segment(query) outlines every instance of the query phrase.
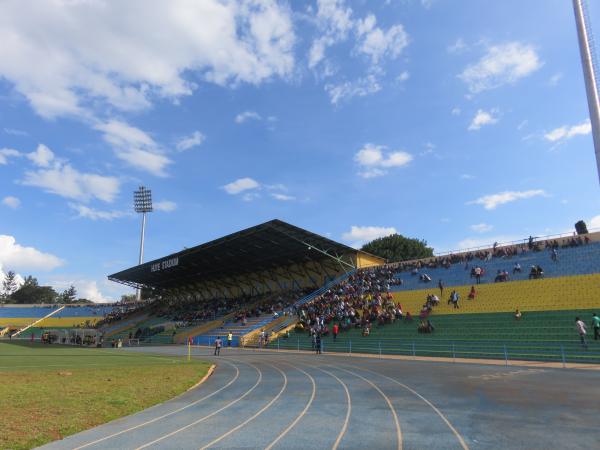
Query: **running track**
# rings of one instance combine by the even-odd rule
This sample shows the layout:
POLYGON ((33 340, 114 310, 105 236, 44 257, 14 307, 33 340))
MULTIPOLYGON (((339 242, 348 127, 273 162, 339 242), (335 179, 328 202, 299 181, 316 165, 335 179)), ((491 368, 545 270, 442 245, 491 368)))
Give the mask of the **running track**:
MULTIPOLYGON (((600 447, 600 373, 596 371, 541 369, 433 362, 392 360, 325 355, 257 352, 224 349, 220 358, 212 358, 208 349, 194 349, 194 356, 215 362, 216 371, 204 384, 179 397, 141 412, 46 445, 44 449, 197 449, 211 448, 238 449, 524 449, 590 449, 600 447)), ((165 354, 183 354, 185 349, 180 347, 130 349, 165 354)))

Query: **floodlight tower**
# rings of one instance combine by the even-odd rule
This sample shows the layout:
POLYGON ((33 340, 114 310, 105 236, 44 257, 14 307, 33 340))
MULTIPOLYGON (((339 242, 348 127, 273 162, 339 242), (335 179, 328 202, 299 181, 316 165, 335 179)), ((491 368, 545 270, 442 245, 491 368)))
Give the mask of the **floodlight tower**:
POLYGON ((585 82, 588 105, 598 172, 600 178, 600 102, 598 88, 599 75, 598 66, 590 20, 589 11, 587 0, 573 0, 573 4, 575 15, 579 46, 585 82))
MULTIPOLYGON (((142 213, 142 221, 140 245, 139 260, 138 264, 143 264, 145 231, 146 221, 146 214, 153 211, 151 191, 143 186, 140 186, 138 190, 134 191, 134 210, 138 213, 142 213)), ((136 295, 137 301, 141 301, 141 289, 137 288, 136 295)))

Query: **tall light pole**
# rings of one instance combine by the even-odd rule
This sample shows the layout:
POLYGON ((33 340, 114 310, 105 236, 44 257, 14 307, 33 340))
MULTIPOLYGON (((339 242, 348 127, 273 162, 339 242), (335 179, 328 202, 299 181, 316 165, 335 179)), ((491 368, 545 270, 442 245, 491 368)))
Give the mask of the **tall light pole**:
MULTIPOLYGON (((134 191, 134 208, 136 212, 142 214, 142 221, 140 245, 139 260, 138 264, 142 265, 144 254, 144 244, 146 220, 146 213, 153 212, 151 191, 143 186, 140 186, 138 190, 134 191)), ((141 301, 141 289, 137 288, 136 295, 137 301, 141 301)))
POLYGON ((580 53, 583 69, 590 118, 595 152, 597 165, 598 175, 600 178, 600 102, 598 90, 598 70, 597 66, 598 62, 596 58, 593 35, 592 33, 587 2, 586 0, 573 0, 580 53))

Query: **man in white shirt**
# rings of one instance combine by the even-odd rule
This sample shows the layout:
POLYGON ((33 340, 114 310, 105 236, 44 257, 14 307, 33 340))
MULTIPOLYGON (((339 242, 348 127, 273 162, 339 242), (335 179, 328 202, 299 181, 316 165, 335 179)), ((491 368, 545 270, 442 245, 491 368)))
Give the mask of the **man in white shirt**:
POLYGON ((584 322, 578 317, 575 318, 576 325, 576 329, 580 337, 581 343, 583 347, 587 349, 588 347, 585 337, 587 333, 586 326, 584 322))

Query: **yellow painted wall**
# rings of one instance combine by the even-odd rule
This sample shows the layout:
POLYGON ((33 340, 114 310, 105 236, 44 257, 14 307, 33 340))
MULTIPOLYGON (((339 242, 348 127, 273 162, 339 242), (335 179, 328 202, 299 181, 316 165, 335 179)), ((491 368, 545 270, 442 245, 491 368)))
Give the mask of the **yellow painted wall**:
MULTIPOLYGON (((537 280, 475 285, 477 295, 475 301, 467 298, 471 285, 456 287, 445 287, 444 292, 444 298, 440 298, 440 304, 434 308, 434 314, 458 314, 504 312, 513 312, 518 308, 522 311, 540 311, 586 309, 600 308, 600 274, 594 274, 537 280), (447 301, 453 288, 460 294, 459 309, 454 309, 447 301)), ((439 296, 439 289, 433 283, 429 289, 423 290, 406 291, 393 293, 394 300, 402 305, 402 309, 404 313, 408 311, 414 315, 418 314, 426 299, 427 294, 433 293, 439 296)))
MULTIPOLYGON (((36 327, 72 327, 84 323, 88 320, 93 324, 100 319, 96 316, 90 317, 57 318, 51 317, 43 320, 36 324, 36 327)), ((23 327, 33 323, 40 318, 23 318, 0 318, 0 326, 4 326, 23 327)))
POLYGON ((382 258, 362 252, 357 252, 357 268, 363 268, 368 267, 379 266, 385 264, 385 260, 382 258))

